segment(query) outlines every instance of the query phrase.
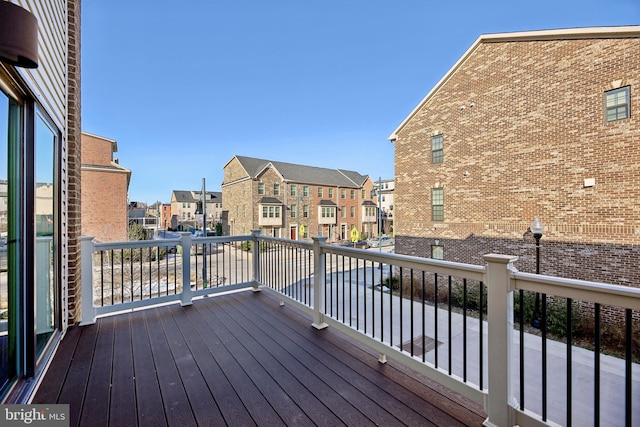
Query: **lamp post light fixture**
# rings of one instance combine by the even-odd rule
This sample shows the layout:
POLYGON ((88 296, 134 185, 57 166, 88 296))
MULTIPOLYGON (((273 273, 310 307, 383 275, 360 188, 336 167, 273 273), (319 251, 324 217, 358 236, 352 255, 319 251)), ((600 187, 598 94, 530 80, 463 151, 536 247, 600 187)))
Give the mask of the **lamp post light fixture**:
MULTIPOLYGON (((536 246, 536 274, 540 274, 540 240, 542 237, 544 229, 544 225, 537 216, 530 226, 530 230, 535 238, 536 246)), ((536 294, 534 316, 532 323, 532 326, 539 329, 540 327, 540 294, 537 292, 536 294)))

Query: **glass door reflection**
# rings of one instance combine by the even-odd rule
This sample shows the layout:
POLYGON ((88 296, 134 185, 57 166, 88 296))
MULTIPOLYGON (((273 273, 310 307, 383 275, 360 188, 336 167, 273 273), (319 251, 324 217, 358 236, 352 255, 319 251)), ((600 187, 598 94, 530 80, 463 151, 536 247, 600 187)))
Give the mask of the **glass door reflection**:
POLYGON ((20 109, 17 102, 0 90, 0 396, 9 388, 16 375, 17 317, 17 271, 13 268, 16 251, 17 232, 15 209, 15 204, 10 202, 11 185, 18 186, 19 182, 15 169, 17 165, 13 164, 13 173, 10 172, 10 158, 15 158, 15 154, 18 150, 20 121, 19 116, 20 109))
POLYGON ((35 218, 36 226, 35 263, 36 345, 37 355, 41 355, 56 329, 56 313, 57 295, 56 264, 54 254, 54 247, 56 239, 56 226, 57 222, 56 207, 57 203, 55 179, 55 174, 57 133, 45 118, 38 114, 36 119, 35 134, 35 176, 36 180, 35 197, 35 218))

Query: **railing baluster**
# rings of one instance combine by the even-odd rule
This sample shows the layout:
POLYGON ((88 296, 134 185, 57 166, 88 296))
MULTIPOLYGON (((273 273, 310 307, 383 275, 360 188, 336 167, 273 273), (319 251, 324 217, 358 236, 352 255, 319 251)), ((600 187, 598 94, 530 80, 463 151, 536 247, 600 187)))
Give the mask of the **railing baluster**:
POLYGON ((383 273, 383 262, 379 262, 379 269, 380 273, 379 275, 380 303, 380 325, 381 341, 384 342, 384 304, 383 277, 382 279, 383 273))
MULTIPOLYGON (((422 345, 423 351, 422 360, 423 364, 426 360, 426 319, 425 286, 425 274, 426 274, 424 270, 422 270, 421 285, 421 293, 422 325, 422 345)), ((437 355, 437 342, 434 348, 437 355)), ((437 306, 434 311, 437 313, 437 306)))
POLYGON ((519 354, 520 358, 519 363, 519 380, 520 402, 520 409, 523 410, 525 409, 525 383, 524 346, 524 328, 525 330, 524 321, 524 292, 521 288, 519 291, 519 323, 520 327, 519 336, 520 341, 519 348, 519 354))
POLYGON ((541 294, 542 306, 542 323, 541 327, 542 333, 542 420, 546 422, 547 420, 547 316, 547 301, 546 294, 541 294))
POLYGON ((150 299, 153 295, 153 291, 152 286, 153 282, 152 277, 152 248, 148 248, 148 254, 149 274, 149 291, 150 299))
POLYGON ((121 299, 124 303, 124 264, 125 266, 124 251, 122 247, 120 250, 120 263, 121 269, 120 267, 121 273, 121 287, 120 285, 121 291, 121 299))
MULTIPOLYGON (((414 271, 412 267, 410 270, 410 317, 411 321, 410 326, 411 350, 411 356, 414 356, 414 271)), ((402 277, 402 273, 399 275, 402 277)))
POLYGON ((143 256, 144 258, 143 251, 143 247, 139 248, 140 270, 140 283, 141 295, 141 299, 144 299, 144 291, 143 272, 143 256))
POLYGON ((364 260, 363 267, 363 285, 364 283, 363 290, 363 318, 364 316, 363 322, 364 326, 363 328, 365 335, 367 332, 367 292, 366 294, 367 286, 367 262, 368 261, 364 260))
POLYGON ((114 265, 113 254, 113 250, 110 250, 109 252, 108 250, 109 256, 111 270, 110 273, 111 285, 110 283, 111 295, 111 300, 110 305, 112 305, 115 303, 114 296, 115 298, 114 283, 114 265))
POLYGON ((594 427, 600 427, 600 383, 601 379, 600 374, 600 361, 601 347, 600 336, 601 332, 600 315, 600 304, 596 302, 594 309, 594 315, 595 319, 594 332, 595 335, 594 340, 594 354, 595 358, 594 363, 594 427))
MULTIPOLYGON (((352 267, 352 257, 349 257, 349 296, 351 296, 353 292, 353 288, 352 267)), ((349 316, 349 323, 348 323, 351 328, 352 324, 352 304, 353 302, 351 297, 349 297, 349 308, 348 312, 349 316)), ((356 273, 357 275, 357 271, 356 269, 356 273)))
POLYGON ((632 426, 632 418, 633 402, 632 397, 633 373, 632 369, 633 361, 633 335, 632 331, 633 327, 632 309, 626 309, 625 314, 626 327, 625 328, 625 420, 626 426, 632 426))
POLYGON ((392 266, 393 265, 389 264, 389 274, 388 278, 389 284, 388 290, 389 294, 389 326, 390 336, 389 338, 390 346, 393 346, 393 291, 392 278, 393 280, 392 273, 392 266))
POLYGON ((566 390, 566 423, 567 427, 571 427, 572 423, 572 343, 573 339, 572 332, 572 299, 567 297, 566 304, 566 335, 567 333, 566 342, 566 363, 567 367, 566 378, 567 385, 566 390))
MULTIPOLYGON (((436 344, 438 341, 438 333, 439 329, 438 314, 438 274, 434 272, 434 337, 436 344)), ((438 346, 436 345, 434 356, 434 364, 437 369, 439 366, 438 360, 439 355, 438 346)))
POLYGON ((448 280, 448 370, 450 376, 452 372, 452 276, 449 275, 448 280))
MULTIPOLYGON (((344 254, 342 257, 342 322, 346 321, 345 320, 345 301, 344 296, 345 298, 344 284, 346 273, 345 275, 344 262, 344 254)), ((337 292, 336 295, 336 308, 339 307, 338 303, 337 292)))
POLYGON ((483 350, 484 336, 483 329, 484 325, 483 318, 484 304, 483 297, 484 289, 484 285, 482 281, 479 284, 479 343, 479 390, 483 390, 483 382, 484 374, 483 376, 484 368, 483 370, 484 364, 483 350))
POLYGON ((104 264, 103 255, 104 251, 100 250, 100 281, 101 301, 101 306, 104 306, 104 264))
POLYGON ((468 303, 467 298, 467 280, 465 277, 463 280, 463 343, 463 381, 467 383, 467 306, 468 303))

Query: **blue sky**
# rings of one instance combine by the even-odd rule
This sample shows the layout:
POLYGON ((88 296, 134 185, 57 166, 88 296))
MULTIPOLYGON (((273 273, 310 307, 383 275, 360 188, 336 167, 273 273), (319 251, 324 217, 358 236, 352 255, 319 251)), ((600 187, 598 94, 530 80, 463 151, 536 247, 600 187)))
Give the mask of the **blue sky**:
POLYGON ((220 191, 224 166, 235 154, 322 167, 354 170, 374 178, 393 179, 393 146, 386 138, 481 34, 575 27, 637 25, 640 21, 640 2, 634 0, 449 1, 405 0, 193 0, 186 2, 161 0, 83 1, 82 10, 82 121, 83 131, 117 140, 120 164, 132 170, 129 199, 142 202, 169 201, 172 190, 200 190, 202 178, 206 178, 208 191, 220 191))

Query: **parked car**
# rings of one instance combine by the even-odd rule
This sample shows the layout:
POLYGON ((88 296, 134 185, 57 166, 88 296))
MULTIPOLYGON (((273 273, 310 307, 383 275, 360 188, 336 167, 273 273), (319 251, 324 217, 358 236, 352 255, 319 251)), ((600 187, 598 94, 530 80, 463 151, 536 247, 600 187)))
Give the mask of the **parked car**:
MULTIPOLYGON (((178 239, 181 237, 179 233, 163 230, 158 230, 156 237, 155 235, 155 240, 174 239, 178 239)), ((176 245, 168 245, 166 246, 158 245, 161 249, 165 249, 168 253, 175 254, 177 253, 177 249, 176 245)))
POLYGON ((369 243, 365 240, 358 240, 355 244, 350 240, 343 240, 338 243, 340 246, 349 247, 354 248, 352 247, 358 248, 362 248, 364 249, 369 248, 369 243))
POLYGON ((388 246, 392 246, 395 244, 395 240, 392 238, 388 236, 383 236, 378 239, 374 239, 369 242, 370 246, 370 247, 375 248, 388 246))

